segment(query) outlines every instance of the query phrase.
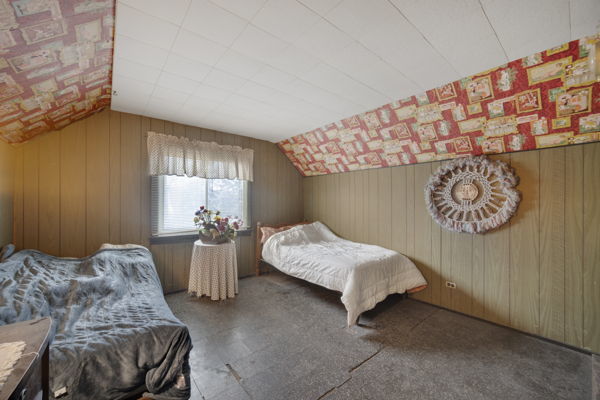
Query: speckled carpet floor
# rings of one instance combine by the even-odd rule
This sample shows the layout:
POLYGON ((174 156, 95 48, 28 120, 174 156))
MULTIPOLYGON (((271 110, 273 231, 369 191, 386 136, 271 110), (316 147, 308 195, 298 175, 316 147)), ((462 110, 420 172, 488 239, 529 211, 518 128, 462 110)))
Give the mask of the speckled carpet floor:
POLYGON ((186 292, 165 296, 173 311, 190 329, 194 344, 190 359, 193 388, 192 399, 218 400, 367 399, 599 399, 600 357, 592 356, 501 327, 412 300, 402 300, 400 296, 391 296, 361 318, 361 326, 345 328, 346 313, 337 293, 274 272, 267 275, 240 280, 240 294, 234 299, 218 302, 190 297, 186 292))

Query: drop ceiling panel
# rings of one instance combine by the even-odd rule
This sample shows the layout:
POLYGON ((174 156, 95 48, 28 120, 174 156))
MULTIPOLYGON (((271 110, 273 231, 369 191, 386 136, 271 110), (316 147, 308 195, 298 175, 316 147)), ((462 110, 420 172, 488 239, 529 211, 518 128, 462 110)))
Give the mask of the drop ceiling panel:
POLYGON ((481 0, 482 5, 508 57, 507 61, 527 56, 541 50, 547 49, 561 44, 570 40, 569 2, 562 0, 505 0, 501 1, 489 0, 481 0))
POLYGON ((169 72, 173 74, 199 82, 202 82, 204 78, 208 75, 212 67, 204 63, 186 58, 173 53, 171 53, 163 67, 163 71, 169 72))
POLYGON ((597 31, 600 18, 599 0, 506 0, 446 0, 178 0, 170 2, 155 0, 118 0, 116 26, 113 108, 152 116, 161 115, 173 120, 270 140, 280 140, 417 93, 597 31))
POLYGON ((253 24, 277 37, 289 42, 292 42, 319 20, 320 16, 295 0, 269 0, 262 8, 252 20, 253 24))
POLYGON ((244 29, 247 24, 247 21, 207 0, 193 0, 182 25, 184 29, 195 33, 211 40, 225 46, 229 46, 244 29))
POLYGON ((258 73, 265 65, 265 64, 251 57, 249 57, 233 50, 229 49, 223 55, 216 64, 215 67, 240 77, 248 79, 258 73))
POLYGON ((122 58, 149 66, 155 68, 162 68, 169 55, 169 51, 161 48, 144 43, 132 38, 122 35, 116 35, 115 42, 120 43, 115 48, 114 57, 122 58))
POLYGON ((117 14, 116 21, 118 28, 118 34, 130 37, 144 43, 163 49, 170 49, 179 29, 178 25, 169 22, 127 5, 119 2, 117 8, 117 14))
POLYGON ((242 0, 244 1, 236 0, 212 0, 213 3, 243 18, 247 20, 251 20, 254 15, 262 8, 266 1, 267 0, 242 0))
POLYGON ((183 29, 181 29, 178 34, 170 52, 211 66, 214 65, 227 50, 227 47, 221 45, 206 38, 183 29))
MULTIPOLYGON (((489 24, 485 14, 478 0, 449 0, 445 1, 425 0, 417 2, 410 0, 391 0, 396 7, 398 12, 418 30, 426 41, 446 60, 452 65, 461 77, 465 76, 494 67, 509 61, 506 57, 500 43, 495 35, 493 27, 489 24)), ((505 8, 505 1, 497 3, 505 8)), ((516 10, 521 8, 515 5, 516 10)))
POLYGON ((577 39, 586 36, 592 35, 600 31, 600 1, 596 0, 570 0, 570 17, 571 39, 577 39))
POLYGON ((177 25, 181 24, 186 14, 191 0, 171 0, 167 1, 161 0, 121 0, 122 3, 132 8, 140 10, 146 13, 177 25))

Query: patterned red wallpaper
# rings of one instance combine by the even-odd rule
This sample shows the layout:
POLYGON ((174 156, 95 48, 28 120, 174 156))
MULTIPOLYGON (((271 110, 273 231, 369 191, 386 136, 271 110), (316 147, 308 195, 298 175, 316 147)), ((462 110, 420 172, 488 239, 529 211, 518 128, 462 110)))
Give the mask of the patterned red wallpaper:
POLYGON ((304 176, 320 175, 361 169, 378 168, 446 159, 470 155, 510 152, 597 141, 600 134, 600 34, 571 42, 425 92, 279 142, 279 147, 304 176))
POLYGON ((114 0, 0 0, 0 138, 10 143, 24 142, 41 133, 60 128, 100 110, 110 104, 114 17, 114 0))

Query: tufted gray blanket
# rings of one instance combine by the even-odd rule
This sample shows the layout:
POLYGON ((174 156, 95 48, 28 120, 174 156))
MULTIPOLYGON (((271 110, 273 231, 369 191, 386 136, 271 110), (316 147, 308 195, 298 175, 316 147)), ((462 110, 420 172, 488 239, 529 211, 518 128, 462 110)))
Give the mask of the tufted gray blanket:
POLYGON ((50 383, 51 395, 62 399, 122 399, 145 390, 147 397, 159 399, 186 399, 190 396, 188 356, 192 346, 187 328, 174 316, 166 303, 150 252, 144 248, 129 249, 105 249, 83 259, 58 258, 37 251, 25 250, 16 253, 0 264, 0 325, 51 315, 53 326, 50 359, 50 383))

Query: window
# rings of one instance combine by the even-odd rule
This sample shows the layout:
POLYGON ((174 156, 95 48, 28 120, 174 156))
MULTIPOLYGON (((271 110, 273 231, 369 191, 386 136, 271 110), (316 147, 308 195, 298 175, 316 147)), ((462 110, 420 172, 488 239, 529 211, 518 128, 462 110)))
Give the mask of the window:
POLYGON ((152 176, 152 229, 153 235, 180 233, 196 231, 193 219, 195 211, 203 205, 212 210, 220 210, 222 216, 229 216, 242 218, 245 227, 249 226, 248 203, 248 182, 243 180, 219 179, 206 179, 197 177, 177 176, 152 176))

